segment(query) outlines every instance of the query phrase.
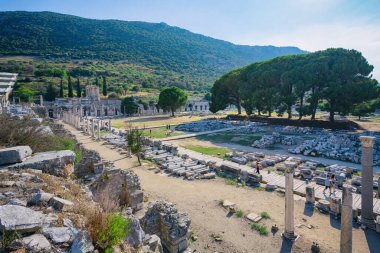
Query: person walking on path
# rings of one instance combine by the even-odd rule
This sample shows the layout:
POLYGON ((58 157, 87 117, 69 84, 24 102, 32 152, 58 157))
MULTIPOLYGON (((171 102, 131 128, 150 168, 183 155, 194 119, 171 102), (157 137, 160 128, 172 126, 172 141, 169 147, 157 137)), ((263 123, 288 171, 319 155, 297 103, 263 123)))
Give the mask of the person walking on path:
POLYGON ((256 161, 256 173, 260 174, 260 165, 259 161, 256 161))
POLYGON ((325 180, 325 189, 323 190, 323 194, 325 194, 326 189, 330 189, 329 190, 331 196, 331 186, 330 175, 327 175, 326 179, 325 180))

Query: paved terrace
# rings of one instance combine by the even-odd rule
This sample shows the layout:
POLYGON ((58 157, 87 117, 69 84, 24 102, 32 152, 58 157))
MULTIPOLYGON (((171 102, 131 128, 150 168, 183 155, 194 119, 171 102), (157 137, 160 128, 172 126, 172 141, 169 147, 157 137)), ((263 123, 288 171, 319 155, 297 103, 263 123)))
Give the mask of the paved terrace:
MULTIPOLYGON (((237 167, 243 170, 248 170, 252 171, 254 168, 244 165, 239 165, 233 162, 224 160, 220 158, 202 154, 191 150, 186 149, 182 147, 178 147, 178 151, 179 155, 186 154, 191 158, 208 161, 216 162, 216 165, 227 164, 233 167, 237 167)), ((285 189, 285 177, 274 172, 270 173, 262 170, 261 173, 263 177, 263 180, 271 184, 277 185, 280 188, 285 189)), ((306 182, 298 179, 294 179, 294 193, 305 197, 306 182)), ((318 185, 313 182, 308 183, 313 184, 315 189, 315 194, 316 200, 324 199, 329 200, 329 194, 325 195, 323 194, 324 186, 318 185)), ((361 195, 353 192, 353 209, 361 208, 361 195)), ((380 199, 374 198, 373 204, 374 202, 373 210, 375 214, 380 215, 380 199)), ((342 194, 341 190, 337 189, 335 195, 341 198, 342 194)))

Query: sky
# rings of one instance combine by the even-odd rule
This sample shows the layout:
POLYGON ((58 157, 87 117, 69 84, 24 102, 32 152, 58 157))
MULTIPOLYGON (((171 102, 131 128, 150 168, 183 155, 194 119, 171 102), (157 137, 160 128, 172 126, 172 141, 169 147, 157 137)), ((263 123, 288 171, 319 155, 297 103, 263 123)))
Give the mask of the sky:
POLYGON ((340 47, 359 50, 375 68, 373 74, 376 79, 380 82, 380 0, 0 0, 0 11, 24 10, 29 11, 50 11, 98 19, 116 19, 133 21, 161 22, 187 29, 193 32, 232 42, 236 44, 252 45, 296 46, 304 50, 313 51, 321 50, 332 47, 340 47))

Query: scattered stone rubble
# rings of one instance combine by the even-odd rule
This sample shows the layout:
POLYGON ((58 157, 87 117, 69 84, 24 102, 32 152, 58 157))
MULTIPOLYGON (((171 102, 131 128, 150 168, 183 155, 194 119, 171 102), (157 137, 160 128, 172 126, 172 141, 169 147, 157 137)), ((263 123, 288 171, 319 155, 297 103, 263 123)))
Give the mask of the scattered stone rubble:
MULTIPOLYGON (((315 139, 310 140, 306 140, 301 144, 295 148, 291 148, 287 151, 290 153, 297 154, 302 154, 308 156, 319 156, 338 160, 347 161, 355 163, 360 163, 361 155, 361 147, 360 142, 358 138, 361 135, 365 135, 365 133, 358 134, 356 133, 349 133, 344 131, 334 132, 321 131, 316 135, 315 139)), ((380 141, 378 137, 376 142, 374 146, 374 165, 379 167, 380 163, 380 141)))
POLYGON ((190 159, 186 156, 180 156, 176 153, 178 153, 177 147, 172 145, 164 144, 160 141, 152 141, 147 138, 147 145, 143 154, 143 158, 146 159, 151 160, 160 166, 161 169, 169 175, 174 175, 179 177, 183 177, 188 180, 201 179, 210 179, 215 178, 216 174, 212 170, 212 164, 206 164, 206 162, 194 159, 190 159))
POLYGON ((256 140, 252 145, 253 147, 258 148, 263 148, 263 149, 272 147, 276 144, 280 144, 290 146, 294 145, 297 143, 297 139, 299 139, 299 137, 295 136, 287 136, 281 135, 277 132, 273 132, 272 135, 263 135, 261 139, 260 140, 256 140))
POLYGON ((175 129, 179 131, 192 132, 200 132, 217 130, 221 129, 230 128, 238 126, 243 126, 249 124, 249 122, 237 121, 232 121, 220 119, 204 119, 206 120, 201 120, 199 121, 186 123, 184 124, 180 124, 175 127, 175 129))

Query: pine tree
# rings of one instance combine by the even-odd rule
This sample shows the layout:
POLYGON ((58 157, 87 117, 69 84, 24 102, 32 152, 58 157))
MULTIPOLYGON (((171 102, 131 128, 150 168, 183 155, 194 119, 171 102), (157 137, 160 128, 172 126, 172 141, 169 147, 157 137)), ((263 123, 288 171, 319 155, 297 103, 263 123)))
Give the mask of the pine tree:
POLYGON ((103 76, 103 85, 102 92, 103 96, 107 96, 107 87, 106 78, 107 77, 103 76))
POLYGON ((60 86, 59 97, 63 98, 64 96, 63 82, 62 77, 60 81, 60 86))
POLYGON ((100 87, 99 81, 97 76, 95 82, 96 86, 100 87))
POLYGON ((78 77, 77 80, 76 88, 77 92, 77 97, 80 98, 81 96, 81 92, 82 94, 81 90, 80 81, 78 77))
POLYGON ((68 76, 68 97, 72 98, 73 96, 73 89, 72 85, 71 78, 72 77, 68 76))

